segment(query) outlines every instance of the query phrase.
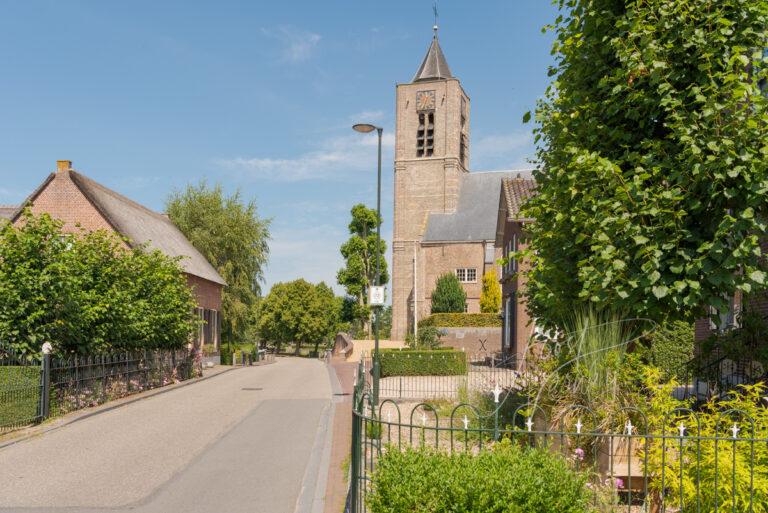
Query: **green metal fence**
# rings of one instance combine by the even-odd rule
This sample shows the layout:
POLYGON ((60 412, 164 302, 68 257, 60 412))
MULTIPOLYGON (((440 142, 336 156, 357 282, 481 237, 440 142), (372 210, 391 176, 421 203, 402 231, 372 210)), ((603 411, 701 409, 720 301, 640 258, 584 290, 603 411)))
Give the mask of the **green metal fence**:
POLYGON ((601 511, 670 513, 695 512, 751 513, 768 511, 768 490, 757 490, 754 482, 766 483, 768 479, 768 426, 758 426, 746 412, 734 410, 720 412, 713 434, 705 435, 697 412, 679 407, 664 418, 662 432, 649 432, 647 420, 639 410, 630 408, 621 411, 611 429, 600 429, 593 411, 588 406, 574 405, 565 419, 555 422, 547 418, 542 409, 529 404, 521 404, 505 414, 498 387, 490 399, 496 405, 492 414, 484 415, 473 405, 384 400, 374 405, 362 365, 358 371, 353 400, 351 478, 347 509, 351 513, 367 512, 367 497, 371 492, 377 463, 387 452, 408 448, 429 447, 449 453, 466 452, 477 454, 505 438, 520 445, 546 447, 563 455, 576 469, 590 475, 589 486, 601 511), (605 503, 605 496, 612 497, 610 504, 605 503))
POLYGON ((5 352, 0 349, 0 433, 28 425, 37 422, 41 417, 41 407, 42 375, 41 360, 38 358, 23 356, 9 352, 5 352))

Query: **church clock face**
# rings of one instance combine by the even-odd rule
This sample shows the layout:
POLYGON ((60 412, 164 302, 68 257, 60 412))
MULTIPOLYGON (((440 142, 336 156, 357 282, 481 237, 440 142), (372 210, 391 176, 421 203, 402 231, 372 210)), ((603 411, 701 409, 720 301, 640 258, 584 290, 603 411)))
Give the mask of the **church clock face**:
POLYGON ((422 111, 429 110, 433 110, 435 107, 435 90, 430 90, 428 91, 418 91, 416 98, 417 110, 422 111))

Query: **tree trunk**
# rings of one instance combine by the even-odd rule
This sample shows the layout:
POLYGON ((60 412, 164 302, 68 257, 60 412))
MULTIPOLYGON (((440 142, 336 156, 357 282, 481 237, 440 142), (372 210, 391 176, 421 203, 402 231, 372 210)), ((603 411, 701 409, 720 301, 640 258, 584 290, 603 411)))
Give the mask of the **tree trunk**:
POLYGON ((300 341, 296 341, 295 344, 295 355, 298 356, 300 355, 301 343, 300 341))

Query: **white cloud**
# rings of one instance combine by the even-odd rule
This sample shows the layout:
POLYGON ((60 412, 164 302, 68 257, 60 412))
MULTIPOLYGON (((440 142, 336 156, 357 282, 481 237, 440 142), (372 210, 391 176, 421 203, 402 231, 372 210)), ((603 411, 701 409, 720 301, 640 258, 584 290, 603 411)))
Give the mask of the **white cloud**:
POLYGON ((507 134, 491 134, 478 137, 472 144, 471 151, 472 169, 493 169, 531 167, 529 159, 534 159, 536 150, 533 140, 533 134, 529 131, 520 131, 507 134))
POLYGON ((320 35, 291 26, 287 25, 283 25, 273 29, 262 28, 261 31, 264 36, 275 39, 280 42, 282 46, 281 57, 283 61, 295 63, 303 62, 307 60, 311 57, 320 41, 322 39, 320 35))
POLYGON ((265 274, 266 281, 264 290, 268 291, 274 283, 289 281, 302 278, 314 283, 322 281, 333 288, 338 295, 344 291, 336 282, 336 272, 342 267, 343 262, 339 249, 348 236, 343 226, 314 225, 296 228, 274 229, 270 246, 270 262, 265 274))
MULTIPOLYGON (((214 164, 243 178, 248 178, 281 182, 294 182, 312 180, 335 181, 345 181, 375 164, 376 154, 372 149, 377 145, 377 137, 369 135, 352 134, 348 136, 330 138, 321 143, 318 149, 311 150, 292 158, 260 157, 240 157, 214 160, 214 164)), ((383 138, 383 146, 391 159, 391 150, 394 146, 394 135, 386 133, 383 138)))

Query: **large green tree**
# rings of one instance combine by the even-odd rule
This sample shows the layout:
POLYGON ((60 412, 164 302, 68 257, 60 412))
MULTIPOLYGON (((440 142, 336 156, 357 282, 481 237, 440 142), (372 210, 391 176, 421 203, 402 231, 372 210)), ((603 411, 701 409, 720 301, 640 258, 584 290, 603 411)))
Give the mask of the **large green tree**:
POLYGON ((167 200, 166 209, 169 216, 190 241, 211 263, 227 283, 222 296, 222 340, 229 342, 241 342, 246 340, 255 323, 256 304, 260 296, 264 269, 268 259, 270 234, 269 230, 270 220, 259 217, 255 200, 244 201, 239 190, 227 196, 219 184, 211 186, 204 181, 196 185, 189 185, 182 191, 174 191, 167 200))
MULTIPOLYGON (((375 209, 370 209, 362 204, 357 204, 351 210, 352 219, 349 225, 350 238, 341 247, 341 253, 345 261, 345 267, 339 270, 337 274, 338 284, 343 286, 350 297, 354 299, 354 308, 346 309, 351 313, 350 318, 345 320, 362 322, 366 330, 370 326, 370 309, 368 305, 368 290, 371 285, 375 285, 376 265, 376 248, 378 240, 376 230, 382 221, 375 209)), ((386 242, 382 239, 379 246, 380 284, 385 285, 390 281, 385 257, 386 251, 386 242)))
POLYGON ((103 231, 72 234, 62 232, 62 224, 46 215, 36 216, 26 213, 20 228, 9 224, 0 229, 0 349, 10 348, 21 353, 38 353, 44 342, 51 342, 56 352, 87 354, 109 351, 185 347, 197 325, 192 315, 195 302, 179 262, 156 251, 148 251, 141 247, 130 248, 114 235, 103 231))
POLYGON ((540 323, 558 324, 577 303, 590 303, 658 320, 690 319, 705 313, 704 306, 727 308, 727 297, 739 291, 749 293, 766 287, 760 238, 766 231, 768 180, 768 101, 759 88, 768 68, 763 48, 768 40, 768 1, 758 0, 558 0, 562 13, 555 23, 553 81, 536 113, 539 168, 535 173, 538 195, 528 203, 522 216, 537 219, 530 227, 528 303, 540 323))
POLYGON ((466 292, 457 277, 454 273, 446 273, 437 278, 435 289, 431 295, 431 313, 461 313, 465 312, 466 302, 466 292))
POLYGON ((266 341, 274 344, 279 352, 283 344, 295 342, 295 353, 299 354, 302 344, 314 344, 316 352, 321 343, 329 342, 335 334, 340 322, 341 302, 337 300, 331 288, 322 282, 316 285, 301 279, 295 281, 275 284, 259 305, 258 328, 260 337, 266 341))

